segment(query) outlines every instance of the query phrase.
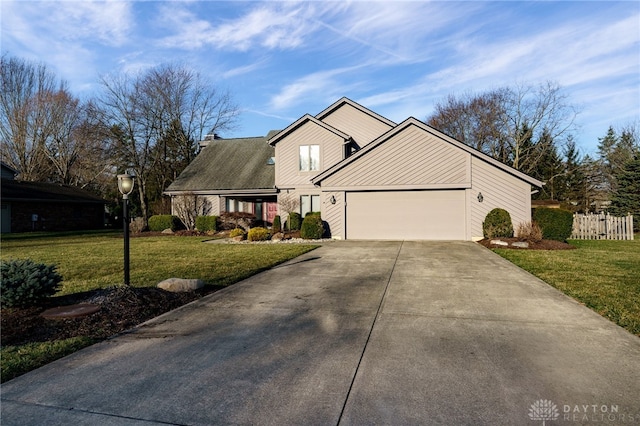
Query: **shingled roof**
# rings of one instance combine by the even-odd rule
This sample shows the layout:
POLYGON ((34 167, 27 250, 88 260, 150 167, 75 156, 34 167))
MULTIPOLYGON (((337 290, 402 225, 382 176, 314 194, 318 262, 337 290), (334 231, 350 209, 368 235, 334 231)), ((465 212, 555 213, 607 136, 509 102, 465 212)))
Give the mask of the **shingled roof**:
POLYGON ((275 171, 272 159, 275 155, 275 149, 267 143, 268 136, 259 137, 210 140, 198 155, 166 190, 165 193, 169 194, 183 192, 223 192, 249 190, 273 190, 275 186, 275 171))
POLYGON ((77 203, 92 203, 105 204, 107 201, 100 197, 80 188, 66 185, 62 185, 50 183, 23 181, 18 181, 10 179, 2 179, 1 185, 2 197, 2 201, 54 202, 77 203))

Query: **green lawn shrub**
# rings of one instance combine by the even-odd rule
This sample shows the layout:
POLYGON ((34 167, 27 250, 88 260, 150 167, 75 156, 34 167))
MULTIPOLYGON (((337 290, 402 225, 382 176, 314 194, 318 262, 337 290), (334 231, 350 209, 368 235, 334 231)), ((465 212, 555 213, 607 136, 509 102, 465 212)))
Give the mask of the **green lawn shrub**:
POLYGON ((510 214, 506 210, 499 208, 495 208, 487 214, 483 223, 483 233, 485 238, 498 238, 502 237, 506 238, 513 237, 514 232, 510 214))
POLYGON ((217 216, 197 216, 195 225, 197 230, 201 232, 213 232, 217 231, 217 216))
POLYGON ((546 208, 536 208, 533 214, 533 218, 538 224, 542 230, 543 238, 552 240, 565 241, 571 236, 573 223, 573 215, 569 210, 546 208))
POLYGON ((288 229, 292 231, 296 231, 300 230, 301 226, 302 219, 300 214, 296 212, 292 212, 289 216, 288 221, 288 229))
POLYGON ((273 233, 280 233, 282 230, 281 217, 278 215, 277 214, 274 218, 273 224, 272 225, 272 229, 273 233))
POLYGON ((247 239, 250 241, 265 241, 269 239, 270 235, 268 229, 267 229, 263 227, 254 227, 249 230, 247 234, 247 239))
POLYGON ((2 307, 23 307, 34 306, 44 299, 55 294, 60 287, 62 276, 57 273, 55 265, 48 265, 34 262, 29 259, 18 260, 2 261, 0 265, 0 273, 1 277, 0 286, 0 303, 2 307))
POLYGON ((173 231, 180 229, 181 222, 177 216, 169 215, 154 215, 149 218, 148 223, 149 230, 153 232, 160 232, 170 228, 173 231))
POLYGON ((307 214, 302 222, 300 232, 301 230, 300 236, 304 239, 318 239, 322 238, 323 232, 323 224, 320 213, 316 212, 312 212, 307 214))

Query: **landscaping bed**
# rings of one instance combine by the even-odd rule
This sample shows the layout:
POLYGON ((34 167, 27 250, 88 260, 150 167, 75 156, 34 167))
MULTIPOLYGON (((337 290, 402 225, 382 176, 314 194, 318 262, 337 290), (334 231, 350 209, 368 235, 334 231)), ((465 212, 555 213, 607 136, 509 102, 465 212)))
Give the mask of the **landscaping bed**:
POLYGON ((499 248, 523 250, 571 250, 577 248, 570 244, 553 240, 543 240, 535 242, 531 241, 524 241, 518 238, 513 237, 511 238, 501 238, 485 239, 478 241, 478 243, 488 248, 499 248), (524 247, 513 244, 516 243, 521 243, 526 242, 528 246, 524 247), (506 245, 498 243, 496 242, 499 241, 506 243, 506 245))
POLYGON ((50 298, 40 306, 27 308, 7 308, 2 310, 1 321, 1 343, 3 347, 7 345, 21 345, 29 343, 60 340, 80 336, 100 340, 110 337, 157 316, 218 290, 224 287, 207 286, 194 292, 172 293, 154 287, 136 288, 115 287, 50 298), (100 307, 100 311, 84 317, 59 319, 45 319, 41 315, 45 310, 61 306, 73 305, 81 303, 95 304, 100 307))

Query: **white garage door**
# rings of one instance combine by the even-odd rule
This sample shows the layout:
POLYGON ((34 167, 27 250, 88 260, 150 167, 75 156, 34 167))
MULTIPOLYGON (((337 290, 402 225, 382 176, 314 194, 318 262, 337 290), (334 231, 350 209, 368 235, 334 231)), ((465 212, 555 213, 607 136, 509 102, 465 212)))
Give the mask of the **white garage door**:
POLYGON ((466 240, 466 220, 464 190, 426 190, 417 191, 347 192, 346 197, 346 238, 351 239, 419 240, 466 240))

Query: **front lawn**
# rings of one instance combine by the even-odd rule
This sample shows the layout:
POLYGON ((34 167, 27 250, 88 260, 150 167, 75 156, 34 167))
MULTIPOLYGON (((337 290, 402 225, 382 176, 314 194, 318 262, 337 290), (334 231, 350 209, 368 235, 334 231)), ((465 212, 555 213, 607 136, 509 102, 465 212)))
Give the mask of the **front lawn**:
MULTIPOLYGON (((135 287, 154 287, 158 282, 171 277, 198 278, 206 282, 213 291, 220 286, 227 286, 311 250, 317 246, 297 244, 214 244, 203 242, 203 237, 153 236, 132 238, 130 242, 131 262, 131 284, 135 287)), ((120 310, 105 304, 100 312, 84 319, 64 320, 65 326, 52 324, 55 320, 44 320, 37 315, 45 308, 29 309, 2 309, 2 321, 18 321, 17 334, 26 344, 3 344, 0 351, 1 365, 0 382, 6 381, 105 338, 105 326, 117 327, 124 322, 125 313, 139 321, 130 323, 134 325, 171 308, 154 294, 148 288, 144 294, 126 293, 120 310), (62 337, 69 333, 69 327, 74 330, 73 337, 62 337), (41 335, 53 335, 44 341, 41 335)), ((63 287, 50 304, 63 303, 64 295, 76 295, 93 290, 111 288, 123 284, 123 236, 115 232, 2 235, 1 260, 28 258, 36 262, 56 265, 58 271, 63 277, 63 287)), ((184 297, 186 303, 199 295, 184 297)), ((119 301, 108 302, 120 305, 119 301)))
POLYGON ((607 318, 640 337, 640 239, 628 241, 598 240, 570 240, 577 250, 523 250, 493 249, 496 253, 533 274, 607 318))
MULTIPOLYGON (((214 285, 228 285, 311 250, 315 246, 294 244, 215 244, 203 243, 204 237, 155 236, 130 238, 130 276, 132 285, 138 287, 155 286, 158 282, 170 277, 197 278, 214 285)), ((123 283, 123 241, 121 233, 93 233, 20 235, 2 236, 1 260, 29 258, 36 262, 57 265, 57 270, 64 278, 61 295, 118 285, 123 283)))

